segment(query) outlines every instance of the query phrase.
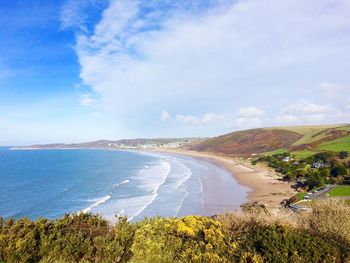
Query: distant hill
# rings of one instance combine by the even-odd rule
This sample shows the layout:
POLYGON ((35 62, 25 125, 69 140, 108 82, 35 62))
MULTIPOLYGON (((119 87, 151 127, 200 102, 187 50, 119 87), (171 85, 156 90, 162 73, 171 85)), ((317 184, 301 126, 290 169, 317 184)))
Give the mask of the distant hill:
POLYGON ((277 127, 253 129, 242 131, 233 132, 228 134, 206 140, 190 147, 191 150, 206 151, 235 156, 250 156, 256 154, 262 154, 269 155, 288 151, 294 154, 298 157, 305 157, 313 154, 317 152, 325 150, 338 152, 342 150, 346 151, 350 151, 350 124, 341 124, 339 125, 296 126, 284 127, 277 127))
POLYGON ((180 147, 184 145, 192 142, 196 140, 202 140, 197 138, 167 138, 147 139, 134 139, 112 140, 102 140, 80 143, 65 144, 63 143, 47 144, 39 145, 41 144, 27 146, 15 147, 15 149, 104 149, 127 148, 134 148, 143 147, 147 148, 158 147, 180 147))

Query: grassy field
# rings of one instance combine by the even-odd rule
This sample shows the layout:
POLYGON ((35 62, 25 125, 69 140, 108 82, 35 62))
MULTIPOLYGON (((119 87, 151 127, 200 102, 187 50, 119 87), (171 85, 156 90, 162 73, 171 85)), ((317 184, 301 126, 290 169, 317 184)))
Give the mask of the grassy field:
POLYGON ((306 150, 302 150, 304 151, 300 151, 292 152, 291 155, 294 155, 296 159, 303 159, 313 155, 317 153, 312 151, 306 150))
POLYGON ((350 186, 339 186, 333 189, 329 192, 328 191, 329 196, 334 197, 339 197, 350 196, 350 186))
POLYGON ((287 130, 298 133, 302 135, 306 135, 309 133, 315 133, 328 129, 340 127, 342 127, 345 125, 313 125, 311 126, 290 126, 276 127, 274 128, 279 128, 287 130))
POLYGON ((339 152, 340 151, 346 151, 350 152, 350 136, 346 136, 332 141, 325 142, 317 146, 318 149, 323 150, 339 152))
POLYGON ((263 155, 267 156, 271 156, 277 154, 282 154, 288 152, 288 149, 284 148, 280 148, 282 149, 278 149, 276 150, 263 153, 263 155))
POLYGON ((327 138, 329 135, 329 129, 340 130, 349 130, 350 126, 348 125, 340 125, 342 126, 336 125, 323 125, 325 126, 321 126, 307 127, 301 130, 303 135, 305 135, 293 144, 293 146, 301 145, 304 144, 308 144, 327 138))
POLYGON ((318 130, 308 133, 299 139, 299 140, 292 144, 294 146, 305 144, 307 144, 323 139, 327 137, 327 135, 326 130, 318 130))

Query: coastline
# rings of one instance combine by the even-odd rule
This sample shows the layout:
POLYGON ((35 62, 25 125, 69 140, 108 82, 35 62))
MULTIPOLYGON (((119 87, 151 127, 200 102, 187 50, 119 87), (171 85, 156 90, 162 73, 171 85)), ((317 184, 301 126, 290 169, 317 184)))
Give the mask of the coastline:
POLYGON ((247 202, 251 202, 258 201, 264 203, 273 208, 278 208, 283 200, 291 197, 295 194, 290 184, 279 180, 279 176, 274 172, 262 167, 254 167, 240 159, 229 157, 207 152, 199 152, 176 148, 178 149, 162 149, 156 150, 156 152, 173 153, 189 156, 206 161, 210 161, 228 170, 239 184, 250 189, 247 196, 247 202))
MULTIPOLYGON (((280 181, 278 175, 266 167, 257 166, 253 166, 246 160, 225 156, 213 153, 192 151, 179 148, 160 148, 156 149, 138 150, 114 149, 93 149, 96 150, 128 151, 140 153, 168 154, 173 154, 198 160, 199 162, 206 162, 222 168, 226 172, 218 172, 217 169, 210 169, 205 173, 203 182, 204 190, 204 201, 203 206, 205 215, 209 216, 227 211, 239 209, 239 204, 250 202, 258 201, 266 204, 272 208, 279 208, 282 201, 291 197, 296 194, 292 190, 290 184, 280 181), (224 178, 230 178, 238 185, 246 192, 241 192, 234 188, 231 182, 224 178), (226 174, 223 178, 219 176, 226 174)), ((187 205, 187 210, 191 210, 191 206, 187 205)), ((75 150, 75 147, 68 150, 75 150)))

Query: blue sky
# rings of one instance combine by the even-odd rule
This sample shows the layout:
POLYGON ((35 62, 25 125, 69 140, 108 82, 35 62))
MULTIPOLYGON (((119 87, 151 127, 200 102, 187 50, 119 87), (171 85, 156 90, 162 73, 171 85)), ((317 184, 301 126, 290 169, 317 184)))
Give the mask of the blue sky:
POLYGON ((265 126, 332 123, 350 123, 350 2, 346 0, 333 1, 325 0, 291 0, 286 1, 258 0, 147 1, 127 0, 68 0, 64 1, 0 1, 0 12, 0 145, 10 145, 57 142, 76 142, 88 140, 151 137, 212 136, 235 130, 265 126))

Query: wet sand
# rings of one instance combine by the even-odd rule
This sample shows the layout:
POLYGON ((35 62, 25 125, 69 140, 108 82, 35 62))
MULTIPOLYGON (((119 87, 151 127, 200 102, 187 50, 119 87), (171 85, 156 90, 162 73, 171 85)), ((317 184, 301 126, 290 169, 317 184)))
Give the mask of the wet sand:
MULTIPOLYGON (((250 189, 238 183, 228 170, 221 165, 207 158, 197 158, 199 157, 175 153, 171 153, 162 151, 162 154, 174 156, 182 160, 189 161, 193 163, 199 164, 202 170, 192 169, 193 174, 198 174, 201 179, 203 197, 203 201, 202 205, 203 209, 202 215, 209 216, 239 210, 241 205, 247 201, 247 196, 250 189)), ((193 207, 184 204, 181 209, 186 211, 185 215, 193 213, 193 207)))
MULTIPOLYGON (((257 201, 262 202, 272 207, 277 208, 283 200, 291 197, 295 194, 292 189, 290 184, 279 180, 279 176, 271 170, 267 168, 259 166, 253 166, 243 159, 234 158, 211 153, 191 151, 183 149, 162 149, 158 151, 187 155, 195 158, 213 162, 223 167, 231 173, 239 184, 247 187, 251 189, 248 194, 247 198, 249 202, 257 201)), ((220 195, 220 193, 215 193, 215 189, 211 194, 215 200, 215 195, 220 195)), ((216 182, 213 173, 213 185, 216 182)))

